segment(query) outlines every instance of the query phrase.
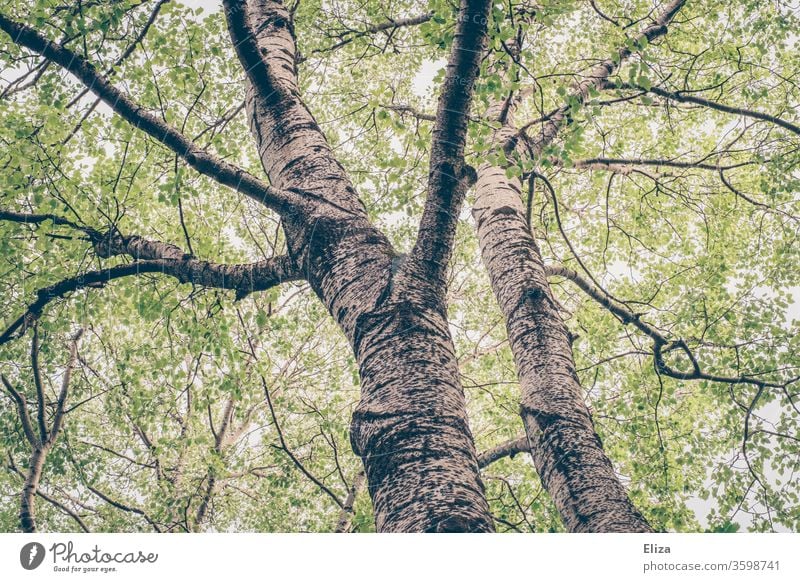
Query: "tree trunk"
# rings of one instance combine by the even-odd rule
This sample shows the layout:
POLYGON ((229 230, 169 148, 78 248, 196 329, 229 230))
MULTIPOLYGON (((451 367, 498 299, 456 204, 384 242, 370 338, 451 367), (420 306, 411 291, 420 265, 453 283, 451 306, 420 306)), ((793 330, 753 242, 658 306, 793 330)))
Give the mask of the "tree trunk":
POLYGON ((521 414, 534 462, 544 486, 551 496, 568 530, 575 532, 648 532, 652 529, 630 501, 609 460, 596 433, 576 374, 568 332, 560 316, 545 274, 541 253, 526 222, 519 179, 508 179, 503 169, 485 164, 479 168, 475 203, 473 211, 483 258, 489 274, 493 290, 506 320, 506 327, 521 386, 521 414))
POLYGON ((466 405, 453 345, 441 300, 399 283, 395 277, 396 287, 383 302, 359 318, 354 344, 362 381, 362 396, 354 414, 351 438, 354 450, 363 459, 375 510, 378 531, 426 531, 430 532, 491 531, 493 526, 479 473, 476 453, 466 414, 466 405))
POLYGON ((19 516, 22 531, 26 533, 31 533, 36 532, 35 511, 35 506, 34 502, 47 453, 46 447, 38 447, 33 449, 29 462, 29 465, 22 491, 19 516))
POLYGON ((313 117, 300 98, 295 67, 295 47, 291 20, 285 6, 270 0, 252 0, 249 14, 269 79, 251 79, 246 106, 262 163, 272 185, 280 189, 300 191, 317 201, 303 215, 282 217, 289 253, 349 340, 359 365, 362 396, 353 417, 351 440, 355 452, 362 458, 374 507, 377 530, 386 532, 463 531, 491 531, 493 527, 479 474, 474 442, 468 426, 465 400, 447 320, 443 291, 431 292, 425 273, 406 273, 398 256, 383 233, 370 223, 364 206, 313 117))

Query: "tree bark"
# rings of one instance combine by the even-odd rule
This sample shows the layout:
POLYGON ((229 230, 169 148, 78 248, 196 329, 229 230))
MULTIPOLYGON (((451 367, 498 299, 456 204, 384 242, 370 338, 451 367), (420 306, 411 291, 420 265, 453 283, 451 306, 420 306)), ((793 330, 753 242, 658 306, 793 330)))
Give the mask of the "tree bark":
POLYGON ((503 169, 486 164, 479 168, 474 214, 483 259, 488 271, 494 292, 505 318, 510 344, 516 363, 521 389, 521 414, 533 460, 544 486, 551 496, 568 530, 576 532, 648 532, 651 528, 630 501, 611 464, 594 429, 575 370, 568 333, 559 313, 546 277, 540 251, 526 223, 519 180, 507 178, 503 169))
POLYGON ((38 447, 33 450, 29 460, 29 464, 22 491, 19 516, 21 528, 24 533, 31 533, 36 532, 35 507, 34 501, 37 491, 47 453, 46 447, 38 447))
POLYGON ((268 0, 252 0, 244 20, 237 2, 226 0, 229 29, 243 63, 249 63, 248 111, 262 164, 273 186, 319 201, 304 213, 283 215, 289 253, 349 340, 359 366, 362 396, 352 418, 351 439, 354 451, 362 458, 374 507, 378 532, 491 531, 493 526, 478 469, 477 456, 466 413, 466 405, 448 324, 443 290, 430 288, 423 273, 402 267, 405 261, 394 251, 385 235, 369 222, 364 206, 308 108, 300 100, 295 67, 296 54, 290 15, 282 4, 268 0), (257 44, 257 53, 244 41, 252 30, 257 44))
MULTIPOLYGON (((473 212, 482 255, 495 295, 506 320, 506 327, 521 386, 521 414, 533 460, 545 488, 551 496, 568 530, 575 532, 648 532, 653 530, 630 500, 602 446, 593 424, 575 369, 569 336, 546 278, 542 256, 526 218, 521 195, 522 187, 519 178, 508 178, 504 169, 485 163, 479 168, 473 212)), ((600 87, 632 52, 627 45, 618 51, 618 58, 603 61, 594 67, 586 79, 575 87, 571 97, 583 104, 591 89, 600 87)), ((686 0, 672 0, 636 40, 634 47, 653 40, 667 33, 667 27, 686 0)), ((529 140, 530 153, 538 155, 567 121, 568 107, 564 106, 548 117, 535 140, 529 140)), ((513 149, 519 136, 511 121, 513 109, 496 102, 492 114, 503 123, 493 137, 494 143, 513 149)))

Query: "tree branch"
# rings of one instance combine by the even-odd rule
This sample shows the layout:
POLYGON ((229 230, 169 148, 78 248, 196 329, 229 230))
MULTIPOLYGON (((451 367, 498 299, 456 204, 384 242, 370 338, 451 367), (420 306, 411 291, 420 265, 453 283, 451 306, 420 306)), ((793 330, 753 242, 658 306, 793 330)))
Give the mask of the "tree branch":
POLYGON ((487 35, 487 26, 490 15, 491 2, 487 0, 462 0, 458 14, 455 35, 444 82, 441 89, 432 140, 428 184, 428 193, 415 245, 408 261, 410 272, 419 272, 438 289, 444 289, 446 271, 449 261, 459 213, 467 188, 475 182, 475 171, 464 163, 464 150, 469 110, 487 35))
POLYGON ((734 164, 730 164, 722 166, 701 161, 681 161, 674 159, 630 158, 612 158, 598 157, 572 161, 572 166, 576 168, 594 170, 603 170, 614 171, 615 167, 623 168, 628 167, 643 166, 668 167, 682 169, 699 169, 712 171, 729 170, 759 163, 755 161, 742 162, 734 164))
POLYGON ((0 220, 4 221, 37 225, 47 221, 52 221, 54 225, 66 226, 85 233, 90 239, 94 237, 101 237, 99 231, 86 227, 81 226, 63 217, 51 213, 42 214, 22 213, 8 210, 0 209, 0 220))
POLYGON ((41 444, 34 431, 27 408, 27 402, 24 396, 14 388, 5 375, 0 374, 0 379, 17 406, 18 413, 26 438, 34 448, 39 448, 41 444))
POLYGON ((678 91, 674 92, 658 87, 645 88, 627 83, 614 83, 606 82, 603 87, 607 89, 620 89, 633 90, 651 93, 667 99, 681 103, 692 103, 723 112, 769 122, 784 128, 796 135, 800 135, 800 126, 775 116, 768 114, 744 108, 727 105, 708 99, 678 91))
POLYGON ((147 522, 156 532, 161 533, 161 529, 151 517, 144 511, 136 507, 130 506, 116 500, 110 497, 90 484, 84 482, 84 486, 90 491, 112 506, 123 511, 136 514, 142 516, 147 522))
POLYGON ((39 361, 39 344, 38 325, 33 325, 33 336, 31 346, 31 355, 32 373, 37 395, 37 418, 40 442, 45 443, 48 439, 48 433, 45 418, 45 408, 46 402, 44 388, 41 376, 41 369, 39 361))
POLYGON ((3 211, 0 216, 34 217, 33 223, 51 219, 58 224, 69 224, 75 228, 91 233, 98 255, 105 258, 124 254, 136 259, 133 263, 120 265, 67 278, 55 284, 39 290, 35 301, 0 336, 0 345, 24 334, 29 324, 35 321, 49 302, 75 291, 89 287, 101 287, 112 280, 145 273, 159 273, 173 277, 182 283, 190 283, 208 287, 235 290, 237 301, 254 292, 267 290, 284 282, 302 280, 302 273, 287 255, 280 255, 264 261, 242 264, 220 264, 197 259, 185 253, 177 246, 136 236, 125 237, 114 231, 102 236, 96 230, 83 228, 51 215, 25 215, 3 211))
POLYGON ((63 426, 63 420, 65 412, 65 407, 73 368, 77 359, 77 349, 78 343, 83 333, 83 329, 80 329, 73 337, 71 341, 69 359, 63 376, 61 389, 58 397, 49 436, 46 442, 46 446, 51 446, 60 432, 63 426))
POLYGON ((745 375, 741 375, 736 377, 711 374, 703 372, 694 354, 683 339, 671 340, 652 325, 641 320, 641 314, 635 313, 610 297, 576 272, 563 266, 546 265, 544 270, 548 276, 560 276, 570 280, 594 300, 617 317, 624 325, 631 324, 653 340, 653 355, 655 368, 658 373, 680 380, 701 380, 729 384, 749 384, 761 387, 783 388, 789 384, 795 382, 798 378, 782 383, 764 381, 745 375), (664 359, 664 352, 680 351, 688 358, 693 369, 687 372, 678 370, 668 365, 664 359))
POLYGON ((262 98, 279 100, 285 97, 285 90, 275 80, 259 48, 257 35, 250 24, 246 0, 223 0, 224 10, 229 32, 235 51, 250 82, 257 90, 262 98))
POLYGON ((102 243, 95 246, 99 256, 106 257, 124 254, 137 260, 162 261, 164 265, 164 273, 174 277, 183 283, 191 283, 203 286, 235 290, 237 299, 241 299, 253 292, 264 291, 285 282, 302 280, 302 272, 287 255, 280 255, 260 262, 240 264, 221 264, 198 259, 186 253, 177 246, 159 241, 153 241, 134 235, 126 237, 116 233, 105 237, 102 243))
POLYGON ((277 190, 240 168, 197 146, 184 135, 141 107, 128 96, 112 85, 108 79, 96 71, 93 65, 69 49, 50 41, 30 27, 12 20, 0 13, 0 29, 10 36, 13 42, 47 58, 71 73, 94 92, 116 113, 137 128, 143 131, 173 151, 197 171, 228 187, 241 192, 279 213, 301 205, 305 197, 297 193, 277 190))
POLYGON ((259 262, 240 264, 223 264, 198 259, 173 244, 146 239, 136 235, 124 236, 115 230, 104 233, 90 227, 83 227, 57 215, 49 214, 31 214, 0 210, 0 220, 31 224, 38 224, 49 220, 58 225, 64 225, 87 234, 87 238, 91 241, 98 256, 102 258, 125 255, 137 260, 162 261, 164 274, 173 276, 183 283, 191 283, 203 286, 235 290, 239 300, 251 293, 267 290, 281 283, 303 279, 302 273, 286 255, 281 255, 259 262))
POLYGON ((529 451, 529 444, 526 434, 517 438, 509 440, 483 452, 478 455, 478 465, 482 469, 499 460, 506 457, 513 457, 517 454, 529 451))
MULTIPOLYGON (((312 50, 312 55, 333 51, 346 45, 358 38, 388 30, 394 31, 400 28, 415 26, 428 22, 433 18, 435 12, 429 12, 418 16, 391 20, 370 26, 362 30, 348 30, 338 35, 341 40, 331 46, 312 50)), ((297 62, 301 63, 310 58, 298 55, 297 62)))
POLYGON ((344 508, 344 504, 335 493, 310 472, 307 469, 292 452, 287 445, 273 406, 269 390, 265 379, 262 375, 260 376, 265 396, 276 431, 282 449, 292 461, 299 470, 333 500, 340 509, 344 508))
MULTIPOLYGON (((80 516, 64 504, 37 488, 36 495, 37 495, 76 521, 80 528, 86 533, 90 533, 90 531, 80 516)), ((26 476, 19 469, 14 462, 9 452, 9 463, 8 468, 13 472, 25 480, 26 476)))
MULTIPOLYGON (((567 103, 555 111, 548 114, 535 139, 528 136, 524 130, 520 130, 516 135, 509 138, 503 147, 507 151, 513 150, 516 145, 517 140, 521 137, 529 143, 532 154, 537 155, 554 139, 562 125, 567 122, 569 112, 574 102, 581 105, 588 99, 591 90, 598 90, 602 88, 611 74, 615 72, 621 63, 633 54, 633 49, 627 44, 618 50, 615 58, 605 60, 593 67, 584 80, 578 83, 570 95, 567 103)), ((664 8, 651 25, 644 29, 638 37, 633 40, 633 46, 642 46, 664 36, 667 32, 667 27, 684 4, 686 0, 671 0, 664 8)))

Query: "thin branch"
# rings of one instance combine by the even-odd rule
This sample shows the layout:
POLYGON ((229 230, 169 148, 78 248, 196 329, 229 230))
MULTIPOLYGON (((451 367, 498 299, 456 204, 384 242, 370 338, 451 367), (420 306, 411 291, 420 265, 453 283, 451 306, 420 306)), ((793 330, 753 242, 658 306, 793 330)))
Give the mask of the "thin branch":
POLYGON ((19 223, 36 224, 48 221, 84 232, 92 243, 98 256, 105 258, 121 255, 126 255, 137 260, 164 260, 163 273, 174 277, 183 283, 190 283, 211 287, 236 290, 238 300, 254 292, 267 290, 281 283, 302 280, 302 273, 287 256, 282 255, 254 263, 238 264, 221 264, 198 259, 172 244, 148 239, 135 235, 124 236, 115 230, 103 233, 93 228, 81 226, 59 216, 51 214, 34 214, 0 210, 0 219, 19 223))
POLYGON ((84 486, 90 491, 112 506, 123 511, 136 514, 142 516, 147 522, 156 532, 161 533, 161 529, 151 517, 144 511, 136 507, 130 506, 116 500, 107 495, 90 484, 84 482, 84 486))
POLYGON ((71 341, 69 360, 63 375, 61 388, 56 405, 49 436, 46 442, 47 447, 52 445, 62 428, 66 402, 73 368, 77 360, 77 351, 78 343, 83 333, 83 329, 80 329, 73 337, 71 341))
MULTIPOLYGON (((183 283, 193 283, 205 286, 236 290, 238 300, 253 292, 266 290, 286 281, 299 280, 300 276, 289 257, 283 255, 262 262, 236 265, 222 265, 185 256, 181 259, 163 258, 140 260, 67 278, 55 284, 37 291, 37 298, 0 336, 0 345, 21 336, 30 324, 39 317, 48 303, 78 290, 102 287, 113 280, 129 276, 150 273, 159 273, 174 277, 183 283)), ((153 242, 137 237, 129 237, 140 242, 153 242)), ((143 244, 142 255, 147 246, 143 244)), ((168 247, 167 243, 157 243, 168 247)))
POLYGON ((576 85, 569 96, 567 103, 547 115, 547 121, 542 124, 535 139, 522 130, 507 140, 503 147, 507 151, 513 150, 520 136, 528 142, 533 155, 537 156, 555 137, 560 129, 569 120, 569 112, 574 104, 584 104, 592 91, 601 89, 606 83, 608 78, 618 69, 620 64, 633 54, 633 47, 641 47, 665 35, 669 25, 687 0, 673 0, 666 4, 661 12, 651 25, 645 28, 632 42, 619 49, 614 57, 604 60, 590 70, 585 79, 576 85))
POLYGON ((40 442, 45 443, 48 438, 48 433, 45 418, 45 413, 46 401, 39 360, 39 340, 38 325, 33 325, 33 334, 31 346, 31 355, 32 373, 37 395, 37 418, 40 442))
POLYGON ((34 448, 39 448, 41 444, 34 431, 27 408, 27 402, 24 396, 14 388, 5 375, 0 374, 0 379, 17 406, 18 413, 26 438, 34 448))
POLYGON ((560 266, 547 265, 545 269, 547 276, 561 276, 571 281, 594 300, 613 314, 625 325, 631 324, 653 340, 653 357, 657 372, 676 379, 685 380, 701 380, 729 384, 749 384, 762 387, 782 388, 799 380, 800 378, 794 378, 784 383, 768 382, 745 375, 732 377, 703 372, 695 356, 683 339, 671 340, 653 326, 641 320, 641 314, 635 313, 612 298, 605 292, 600 290, 573 270, 560 266), (680 371, 667 364, 664 359, 664 354, 671 351, 680 351, 688 358, 692 367, 692 371, 680 371))
MULTIPOLYGON (((415 17, 411 17, 392 20, 373 25, 361 30, 348 30, 340 34, 340 41, 330 46, 312 50, 310 55, 315 55, 333 51, 346 45, 359 38, 384 31, 389 30, 393 32, 400 28, 416 26, 430 21, 434 15, 433 11, 415 17)), ((301 63, 311 57, 302 56, 298 55, 297 62, 301 63)))
POLYGON ((499 460, 506 457, 513 457, 517 454, 529 451, 529 444, 527 436, 523 435, 515 439, 512 439, 483 452, 478 455, 478 466, 482 469, 499 460))
POLYGON ((619 27, 620 23, 616 20, 614 18, 610 17, 600 10, 595 1, 596 0, 590 0, 590 4, 592 8, 602 19, 607 21, 615 26, 619 27))
POLYGON ((281 447, 299 470, 333 500, 340 508, 344 508, 344 502, 315 476, 310 472, 306 468, 292 452, 286 443, 284 436, 276 415, 272 402, 269 390, 265 378, 261 374, 261 380, 265 396, 281 447))
POLYGON ((40 289, 37 293, 37 299, 29 305, 25 312, 12 323, 0 337, 0 345, 24 334, 28 326, 39 317, 47 304, 72 292, 89 287, 102 287, 110 281, 128 276, 146 273, 161 272, 164 267, 164 261, 138 261, 131 263, 69 277, 53 285, 40 289))
POLYGON ((382 108, 389 110, 394 111, 402 115, 407 114, 422 121, 436 122, 436 116, 422 112, 408 105, 398 104, 396 105, 383 105, 382 108))
POLYGON ((745 108, 727 105, 712 100, 678 91, 674 92, 658 87, 647 88, 627 83, 606 83, 604 87, 610 89, 621 89, 634 90, 652 93, 664 98, 681 103, 690 103, 699 105, 719 111, 750 118, 769 122, 779 126, 795 134, 800 136, 800 126, 776 116, 745 108))
POLYGON ((279 255, 263 261, 241 264, 221 264, 198 259, 172 244, 147 239, 134 235, 126 237, 116 233, 105 237, 101 244, 95 245, 99 256, 106 257, 124 254, 138 260, 160 260, 165 262, 165 273, 174 277, 184 283, 192 283, 204 286, 235 290, 238 300, 253 292, 264 291, 282 283, 301 280, 302 272, 287 255, 279 255))
POLYGON ((699 169, 712 171, 729 170, 760 163, 756 161, 741 162, 722 166, 701 161, 682 161, 675 159, 629 158, 616 158, 597 157, 572 161, 572 166, 581 169, 617 171, 614 169, 620 166, 620 168, 640 166, 669 167, 683 169, 699 169))
POLYGON ((24 224, 38 225, 44 222, 50 221, 59 226, 65 226, 85 233, 90 240, 99 240, 102 236, 99 231, 88 227, 84 227, 58 215, 47 213, 42 214, 22 213, 4 209, 0 209, 0 220, 24 224))
MULTIPOLYGON (((130 57, 136 48, 143 40, 149 30, 155 22, 163 6, 172 0, 159 0, 152 10, 147 20, 138 34, 134 39, 113 63, 105 70, 105 75, 110 78, 121 64, 130 57)), ((86 87, 65 106, 68 109, 75 105, 78 101, 90 91, 90 87, 86 87)), ((99 100, 90 105, 90 110, 93 110, 99 102, 99 100)))

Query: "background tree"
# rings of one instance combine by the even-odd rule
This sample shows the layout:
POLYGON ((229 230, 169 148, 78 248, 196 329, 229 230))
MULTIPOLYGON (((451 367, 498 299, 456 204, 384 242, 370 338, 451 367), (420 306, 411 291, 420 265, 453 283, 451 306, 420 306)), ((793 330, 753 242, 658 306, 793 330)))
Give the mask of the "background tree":
POLYGON ((5 318, 0 355, 11 392, 0 417, 7 466, 0 509, 4 530, 19 528, 21 476, 32 467, 23 410, 63 374, 55 367, 31 386, 31 329, 44 338, 42 351, 68 345, 78 326, 85 329, 69 392, 75 404, 42 470, 38 522, 44 529, 136 530, 428 530, 717 530, 797 529, 797 343, 791 319, 796 295, 798 154, 796 9, 774 2, 606 2, 322 3, 224 2, 196 8, 163 0, 154 2, 12 3, 1 12, 3 75, 0 120, 5 318))

